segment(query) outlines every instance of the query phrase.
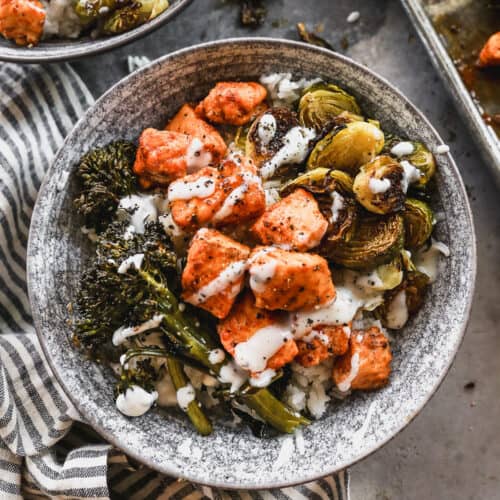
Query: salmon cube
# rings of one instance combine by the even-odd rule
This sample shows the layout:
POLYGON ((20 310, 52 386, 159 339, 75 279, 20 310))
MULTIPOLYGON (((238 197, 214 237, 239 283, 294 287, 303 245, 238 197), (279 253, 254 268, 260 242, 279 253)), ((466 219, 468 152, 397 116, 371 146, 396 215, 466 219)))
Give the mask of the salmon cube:
POLYGON ((311 308, 332 301, 335 297, 335 290, 328 264, 324 258, 314 254, 293 252, 271 247, 256 247, 250 257, 250 286, 256 298, 256 307, 272 310, 282 309, 283 310, 294 311, 304 308, 311 308))
POLYGON ((500 31, 493 34, 487 41, 483 47, 479 55, 479 66, 481 67, 496 66, 500 65, 500 31))
POLYGON ((6 38, 11 39, 17 44, 22 46, 31 45, 36 45, 41 38, 45 21, 46 13, 41 2, 37 0, 0 0, 0 34, 6 38))
POLYGON ((227 352, 236 357, 236 360, 255 373, 268 369, 277 370, 294 359, 298 352, 296 344, 289 331, 283 325, 285 318, 283 313, 261 309, 256 306, 254 296, 248 292, 239 298, 230 313, 217 327, 221 342, 227 352), (259 346, 252 350, 252 344, 246 344, 252 337, 258 341, 259 346), (250 352, 245 357, 245 349, 250 352), (252 353, 256 355, 252 358, 252 353))
POLYGON ((349 346, 350 328, 345 326, 326 326, 315 328, 310 334, 297 341, 298 354, 295 360, 304 367, 309 367, 318 365, 330 357, 344 355, 347 351, 349 346))
POLYGON ((252 161, 233 152, 222 164, 220 168, 221 174, 223 178, 223 187, 226 197, 222 206, 218 212, 214 215, 213 223, 218 226, 222 226, 230 224, 235 224, 254 219, 263 213, 266 204, 265 195, 260 177, 257 174, 257 170, 252 161))
POLYGON ((297 189, 286 197, 268 207, 264 213, 252 227, 252 231, 264 245, 277 245, 289 249, 300 251, 306 251, 319 245, 328 228, 328 222, 322 214, 313 195, 304 189, 297 189))
POLYGON ((171 183, 168 189, 168 197, 171 209, 172 218, 179 227, 185 230, 193 230, 201 227, 211 221, 222 205, 226 196, 223 187, 223 179, 220 173, 217 169, 210 167, 206 167, 194 174, 188 175, 171 183))
POLYGON ((219 82, 209 93, 205 99, 198 104, 195 111, 200 117, 205 118, 214 123, 235 125, 240 126, 249 122, 264 109, 263 103, 267 95, 266 89, 258 83, 254 82, 219 82))
MULTIPOLYGON (((198 146, 203 145, 206 151, 211 153, 210 164, 206 164, 203 158, 196 156, 196 150, 193 154, 194 158, 188 166, 188 173, 191 173, 197 169, 196 167, 202 168, 206 166, 217 166, 225 155, 227 151, 227 147, 222 137, 216 129, 205 121, 197 116, 193 108, 188 104, 184 104, 175 116, 167 125, 165 130, 181 133, 197 139, 199 142, 198 146), (197 157, 200 161, 198 162, 194 161, 197 157)), ((192 147, 196 149, 195 141, 192 141, 192 147)))
POLYGON ((143 131, 139 139, 139 145, 133 170, 139 177, 140 184, 144 188, 148 188, 154 185, 168 185, 171 181, 185 176, 189 170, 199 170, 193 166, 198 166, 202 163, 209 165, 212 161, 212 154, 198 139, 178 132, 157 130, 149 128, 143 131))
POLYGON ((368 390, 376 389, 385 386, 388 382, 390 376, 392 356, 389 341, 378 327, 372 327, 366 330, 354 330, 350 336, 348 352, 334 361, 333 378, 340 391, 345 392, 351 389, 368 390))
POLYGON ((208 311, 218 318, 225 318, 231 309, 236 297, 243 287, 246 268, 246 262, 250 252, 248 247, 237 242, 215 230, 202 228, 198 231, 191 242, 188 252, 186 265, 182 274, 182 298, 187 302, 208 311))

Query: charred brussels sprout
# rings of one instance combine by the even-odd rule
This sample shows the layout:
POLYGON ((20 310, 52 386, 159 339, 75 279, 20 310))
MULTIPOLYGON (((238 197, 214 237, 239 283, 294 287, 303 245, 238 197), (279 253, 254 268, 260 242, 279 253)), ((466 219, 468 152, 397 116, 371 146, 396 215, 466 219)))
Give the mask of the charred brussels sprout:
POLYGON ((314 128, 319 132, 329 126, 337 116, 344 112, 356 115, 360 115, 361 111, 354 97, 349 94, 339 87, 333 84, 321 83, 317 83, 306 89, 300 100, 298 107, 299 119, 303 126, 314 128))
POLYGON ((325 241, 319 249, 321 254, 335 263, 348 268, 358 270, 370 270, 389 262, 399 254, 403 246, 404 236, 404 227, 402 217, 396 213, 386 217, 366 216, 357 221, 354 231, 349 240, 341 239, 333 242, 325 241))
POLYGON ((291 193, 294 189, 301 188, 305 189, 313 193, 320 193, 331 192, 336 190, 343 194, 352 194, 353 190, 353 180, 350 175, 342 171, 336 170, 332 170, 325 168, 317 168, 304 173, 286 184, 281 188, 280 193, 283 197, 291 193))
POLYGON ((138 26, 154 18, 167 9, 169 5, 168 0, 137 0, 114 11, 105 21, 103 29, 104 33, 109 34, 116 34, 125 32, 138 26))
POLYGON ((434 175, 436 170, 436 163, 433 154, 421 143, 417 142, 413 142, 414 152, 406 159, 417 168, 421 171, 421 175, 420 179, 416 185, 425 186, 434 175))
POLYGON ((74 10, 82 23, 86 25, 91 23, 99 18, 103 18, 112 11, 127 4, 129 2, 122 0, 77 0, 74 6, 74 10))
POLYGON ((252 124, 248 132, 246 141, 245 150, 246 156, 252 159, 258 165, 263 163, 275 155, 284 146, 284 138, 289 130, 299 125, 299 122, 296 113, 286 108, 276 107, 267 110, 258 117, 252 124))
POLYGON ((319 167, 324 167, 333 168, 345 171, 352 175, 356 174, 361 166, 373 160, 383 147, 384 143, 384 133, 376 126, 367 122, 356 121, 348 124, 341 128, 334 129, 316 144, 310 155, 307 163, 308 169, 313 169, 319 167))
POLYGON ((405 209, 403 215, 405 231, 405 243, 408 249, 416 249, 420 247, 430 238, 433 228, 433 213, 430 207, 425 202, 411 198, 410 198, 405 201, 404 207, 405 209))
POLYGON ((353 189, 357 200, 364 208, 373 213, 380 214, 386 214, 398 211, 403 208, 406 195, 405 194, 403 183, 404 171, 397 161, 388 156, 381 156, 362 166, 354 181, 353 189))
POLYGON ((406 272, 406 276, 400 285, 392 290, 386 291, 384 295, 384 303, 376 309, 375 315, 380 318, 385 327, 393 329, 400 329, 405 325, 410 316, 416 313, 423 305, 426 290, 430 282, 429 277, 423 273, 416 271, 406 272))

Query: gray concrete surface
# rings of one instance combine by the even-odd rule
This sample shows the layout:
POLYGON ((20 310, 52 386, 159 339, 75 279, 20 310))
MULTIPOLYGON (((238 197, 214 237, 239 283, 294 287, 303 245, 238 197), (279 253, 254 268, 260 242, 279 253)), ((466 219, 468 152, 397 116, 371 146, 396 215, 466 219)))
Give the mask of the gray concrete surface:
POLYGON ((96 97, 127 73, 126 55, 144 55, 155 58, 179 48, 205 41, 234 36, 273 36, 296 39, 295 22, 305 21, 310 27, 322 22, 324 26, 323 34, 335 48, 383 75, 404 92, 428 117, 448 143, 464 177, 475 218, 478 241, 479 270, 475 301, 467 334, 452 370, 437 393, 416 420, 389 444, 351 469, 351 492, 353 500, 420 499, 500 499, 500 328, 500 266, 500 195, 463 122, 454 109, 453 105, 397 0, 314 0, 268 0, 269 12, 265 25, 254 31, 239 27, 237 19, 237 7, 232 0, 196 0, 181 16, 149 37, 114 52, 76 62, 74 66, 96 97), (345 18, 353 9, 362 12, 359 22, 350 26, 345 18), (472 382, 474 388, 464 388, 472 382))

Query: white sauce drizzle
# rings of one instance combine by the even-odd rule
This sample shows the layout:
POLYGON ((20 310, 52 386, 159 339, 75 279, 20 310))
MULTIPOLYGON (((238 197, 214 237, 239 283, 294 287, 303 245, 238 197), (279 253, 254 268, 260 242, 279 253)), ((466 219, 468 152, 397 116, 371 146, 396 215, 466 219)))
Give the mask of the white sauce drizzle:
POLYGON ((442 145, 437 146, 436 151, 435 149, 436 154, 444 154, 449 153, 450 149, 450 147, 449 146, 445 144, 440 144, 442 145))
POLYGON ((231 393, 235 392, 245 383, 249 376, 233 362, 230 362, 221 367, 218 378, 219 381, 224 384, 228 383, 231 384, 230 391, 231 393))
MULTIPOLYGON (((215 278, 195 293, 186 299, 186 301, 194 305, 198 305, 203 303, 210 298, 224 291, 236 281, 243 276, 247 268, 247 262, 243 260, 232 263, 228 266, 215 278)), ((239 291, 239 287, 235 287, 230 291, 236 295, 239 291)))
POLYGON ((414 147, 412 143, 408 141, 403 141, 398 143, 391 148, 391 154, 392 154, 398 157, 406 156, 412 154, 414 151, 414 147))
POLYGON ((352 11, 347 17, 347 19, 346 19, 348 23, 354 23, 359 20, 360 16, 360 12, 358 11, 352 11))
POLYGON ((332 214, 330 219, 330 223, 336 223, 340 217, 340 213, 343 209, 345 205, 345 200, 343 196, 334 190, 331 194, 332 202, 331 208, 332 214))
POLYGON ((277 129, 277 125, 275 117, 269 113, 265 113, 259 121, 257 131, 260 142, 263 147, 267 147, 275 135, 277 129))
POLYGON ((405 194, 408 189, 409 185, 420 180, 422 174, 421 174, 420 170, 413 165, 409 161, 404 160, 400 162, 400 164, 404 171, 402 182, 402 189, 405 194))
POLYGON ((208 151, 204 149, 204 145, 201 140, 197 138, 193 138, 190 143, 187 149, 186 156, 187 173, 190 174, 198 171, 203 168, 211 165, 213 159, 212 154, 208 151))
POLYGON ((305 160, 307 155, 310 141, 316 137, 316 132, 312 129, 297 126, 288 131, 283 140, 284 144, 280 150, 268 161, 261 167, 260 172, 261 176, 265 179, 272 177, 280 166, 288 164, 298 164, 305 160))
POLYGON ((322 330, 318 330, 314 329, 308 334, 303 337, 302 338, 303 341, 307 343, 311 343, 314 339, 318 338, 324 345, 329 346, 330 344, 330 339, 322 330))
POLYGON ((271 383, 273 379, 276 374, 276 371, 272 369, 267 369, 249 378, 249 382, 251 386, 259 388, 267 387, 271 383))
POLYGON ((158 394, 155 390, 151 393, 146 391, 141 387, 134 385, 126 389, 126 392, 118 395, 116 402, 116 406, 119 411, 125 415, 132 417, 140 416, 147 412, 158 398, 158 394))
POLYGON ((169 185, 168 192, 168 198, 170 202, 181 200, 187 200, 195 198, 206 198, 212 195, 215 191, 215 180, 211 177, 207 176, 203 176, 194 181, 177 180, 169 185))
POLYGON ((141 268, 144 257, 144 253, 138 253, 140 254, 135 254, 129 257, 122 261, 117 270, 117 274, 125 274, 129 269, 133 268, 137 270, 141 268))
POLYGON ((140 234, 144 234, 145 224, 149 222, 155 222, 157 218, 156 196, 152 195, 132 195, 124 197, 120 200, 118 210, 126 211, 135 210, 130 217, 130 226, 128 230, 130 232, 134 232, 140 234))
POLYGON ((116 330, 113 334, 112 341, 115 346, 121 345, 127 338, 131 337, 151 329, 158 327, 161 323, 163 319, 163 314, 155 315, 154 314, 153 318, 139 325, 130 327, 121 327, 116 330))
POLYGON ((350 371, 346 379, 339 383, 337 387, 342 392, 346 392, 350 390, 351 384, 357 376, 359 372, 360 365, 360 361, 359 352, 355 352, 351 358, 351 364, 350 371))
POLYGON ((211 364, 217 364, 222 363, 225 359, 225 354, 224 350, 219 348, 220 349, 214 349, 209 352, 209 356, 208 359, 211 364))
POLYGON ((189 382, 187 385, 177 390, 176 395, 177 401, 179 406, 183 411, 187 411, 188 406, 191 402, 195 400, 195 391, 192 385, 189 382))
POLYGON ((431 283, 435 282, 439 273, 439 257, 441 253, 447 258, 450 254, 449 248, 444 243, 433 240, 431 246, 427 249, 415 252, 413 259, 415 265, 418 271, 422 272, 428 276, 431 283))
POLYGON ((391 186, 391 182, 390 180, 385 178, 379 179, 372 177, 369 181, 369 188, 372 193, 377 194, 385 193, 391 186))
POLYGON ((400 290, 390 303, 387 311, 386 318, 386 327, 393 329, 399 329, 403 327, 408 320, 409 316, 406 300, 406 290, 400 290))
POLYGON ((262 251, 258 251, 252 258, 249 270, 250 278, 249 284, 252 290, 257 293, 261 293, 265 292, 268 282, 273 278, 280 261, 270 257, 266 262, 259 264, 255 264, 255 258, 262 255, 262 251))
POLYGON ((246 342, 239 343, 235 348, 234 359, 239 366, 252 372, 261 372, 265 370, 267 365, 267 361, 280 349, 287 340, 293 338, 288 325, 277 324, 273 324, 257 330, 246 342))

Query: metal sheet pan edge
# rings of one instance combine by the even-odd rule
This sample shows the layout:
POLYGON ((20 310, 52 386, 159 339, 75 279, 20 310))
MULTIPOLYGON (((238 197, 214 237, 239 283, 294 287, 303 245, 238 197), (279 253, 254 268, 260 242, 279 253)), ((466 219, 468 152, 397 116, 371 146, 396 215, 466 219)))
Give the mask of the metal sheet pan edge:
POLYGON ((485 123, 477 106, 463 82, 438 33, 435 29, 420 0, 400 0, 403 6, 416 29, 439 75, 450 92, 456 104, 458 109, 476 140, 485 160, 495 177, 498 186, 500 186, 500 143, 494 131, 485 123))

